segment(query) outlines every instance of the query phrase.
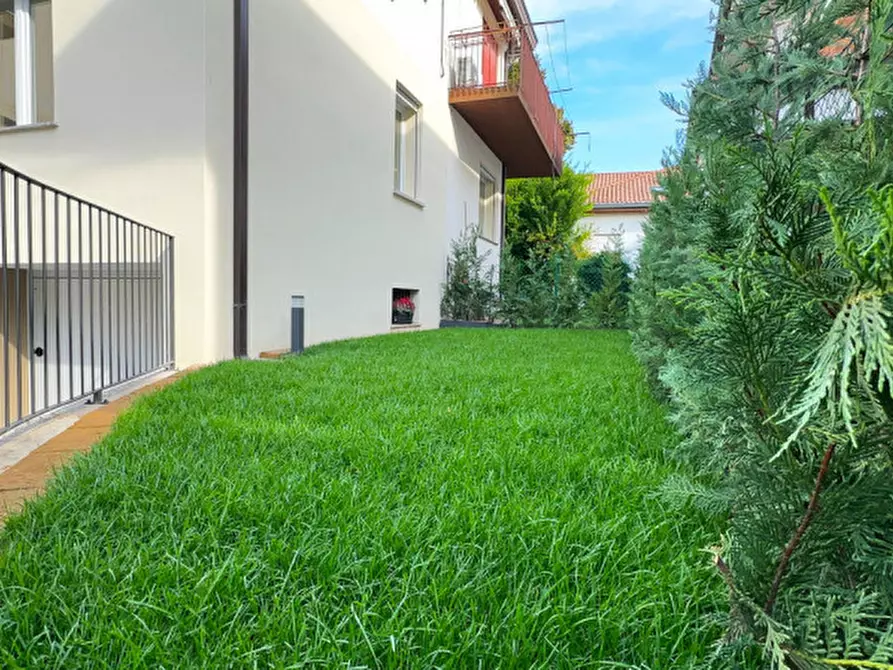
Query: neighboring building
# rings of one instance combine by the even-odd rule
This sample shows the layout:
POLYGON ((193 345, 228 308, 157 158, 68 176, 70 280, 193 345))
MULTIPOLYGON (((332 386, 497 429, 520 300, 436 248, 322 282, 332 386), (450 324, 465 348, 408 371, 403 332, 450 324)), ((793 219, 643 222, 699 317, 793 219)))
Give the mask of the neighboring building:
MULTIPOLYGON (((851 91, 866 74, 870 47, 869 10, 858 13, 838 18, 833 22, 842 30, 842 35, 827 45, 818 49, 818 54, 829 59, 843 56, 852 61, 850 68, 844 68, 834 75, 838 82, 831 84, 831 77, 822 82, 814 81, 811 87, 806 88, 789 81, 786 87, 789 97, 778 97, 779 107, 776 113, 779 119, 827 121, 835 119, 849 123, 861 123, 862 109, 851 91)), ((755 6, 744 7, 740 0, 722 0, 720 4, 719 21, 715 33, 710 64, 710 72, 726 56, 727 42, 722 25, 732 17, 746 9, 759 12, 759 21, 771 15, 771 32, 767 31, 766 52, 777 55, 789 45, 796 19, 771 3, 764 10, 755 6)), ((823 11, 820 3, 808 9, 808 15, 815 11, 823 11)), ((812 69, 800 67, 806 75, 813 74, 812 69)), ((814 36, 810 35, 810 41, 814 40, 814 36)))
POLYGON ((605 173, 593 174, 589 186, 591 213, 580 222, 581 227, 591 232, 587 247, 593 253, 610 248, 618 239, 626 256, 633 261, 638 255, 644 235, 643 224, 648 216, 655 191, 659 186, 660 171, 641 171, 637 172, 605 173))
POLYGON ((416 304, 413 328, 436 328, 449 243, 470 226, 480 233, 480 248, 498 260, 502 239, 504 182, 507 177, 548 176, 560 172, 565 138, 534 55, 536 35, 522 0, 77 0, 0 0, 0 161, 8 167, 0 177, 2 240, 0 311, 0 431, 22 418, 159 366, 182 367, 289 347, 291 296, 306 297, 306 344, 390 332, 393 299, 410 295, 416 304))

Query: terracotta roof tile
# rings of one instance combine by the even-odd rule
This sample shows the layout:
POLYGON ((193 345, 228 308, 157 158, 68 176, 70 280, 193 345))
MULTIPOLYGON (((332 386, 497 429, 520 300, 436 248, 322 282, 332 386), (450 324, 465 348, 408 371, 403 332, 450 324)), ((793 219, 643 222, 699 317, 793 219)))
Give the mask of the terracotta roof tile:
POLYGON ((850 35, 837 40, 835 43, 820 50, 821 55, 829 58, 844 54, 851 55, 857 52, 858 47, 857 42, 860 38, 860 33, 864 28, 867 17, 863 15, 854 15, 836 20, 835 23, 844 29, 850 35))
POLYGON ((652 171, 629 172, 615 173, 599 173, 591 175, 591 179, 589 187, 590 202, 594 207, 627 206, 652 202, 652 189, 659 186, 659 177, 662 171, 652 171))

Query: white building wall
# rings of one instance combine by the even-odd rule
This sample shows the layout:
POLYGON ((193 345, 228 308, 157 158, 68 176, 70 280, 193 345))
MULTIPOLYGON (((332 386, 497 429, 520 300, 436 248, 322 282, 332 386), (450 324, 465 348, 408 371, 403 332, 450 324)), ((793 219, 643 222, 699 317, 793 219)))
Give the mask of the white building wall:
POLYGON ((447 32, 462 30, 482 29, 484 16, 490 25, 495 20, 485 0, 445 0, 447 32))
MULTIPOLYGON (((480 175, 483 168, 496 179, 497 185, 501 189, 502 164, 458 113, 452 111, 452 119, 456 135, 459 160, 450 161, 448 180, 448 192, 455 195, 447 203, 445 234, 446 238, 444 244, 448 250, 452 242, 468 234, 473 234, 480 230, 479 212, 480 175)), ((477 240, 478 254, 487 258, 486 267, 498 269, 501 246, 479 236, 477 240)), ((504 194, 499 193, 499 206, 502 210, 504 194)))
POLYGON ((299 294, 306 296, 306 343, 389 332, 392 288, 418 290, 417 320, 424 329, 437 327, 449 231, 460 231, 466 219, 477 222, 480 164, 485 164, 498 179, 503 167, 464 122, 448 107, 449 73, 441 70, 440 35, 448 26, 441 23, 441 3, 305 0, 273 0, 251 6, 251 127, 249 217, 249 354, 289 346, 289 296, 299 294), (423 130, 419 206, 394 196, 394 116, 397 81, 422 103, 423 130))
POLYGON ((207 362, 231 357, 233 352, 233 131, 234 123, 233 96, 234 83, 233 2, 217 0, 204 0, 205 4, 205 73, 204 137, 205 147, 203 170, 204 196, 204 216, 202 220, 204 232, 204 249, 203 300, 208 316, 204 320, 203 338, 207 362))
MULTIPOLYGON (((251 355, 289 345, 289 298, 294 292, 307 295, 307 343, 390 331, 391 288, 419 290, 419 320, 423 327, 436 327, 449 237, 467 222, 477 223, 479 187, 476 174, 484 164, 498 180, 503 166, 448 105, 449 75, 445 38, 451 30, 483 24, 478 0, 445 0, 441 2, 409 0, 267 0, 251 4, 251 68, 249 236, 249 346, 251 355), (393 196, 394 97, 397 80, 423 103, 422 208, 393 196)), ((225 359, 232 355, 232 183, 233 7, 222 0, 53 0, 55 128, 0 132, 0 160, 34 177, 176 237, 176 348, 179 367, 225 359)))
POLYGON ((222 99, 232 61, 224 44, 232 42, 230 3, 213 0, 56 0, 52 3, 54 42, 55 128, 0 133, 0 160, 31 176, 176 236, 177 363, 181 366, 221 359, 231 355, 229 311, 215 293, 230 262, 220 240, 231 236, 212 207, 229 188, 227 165, 232 162, 224 143, 231 140, 231 123, 226 129, 228 104, 211 110, 206 90, 222 99), (225 333, 225 338, 209 337, 208 333, 225 333), (214 62, 206 62, 206 52, 214 55, 214 62))
MULTIPOLYGON (((502 163, 483 142, 461 116, 453 110, 451 114, 456 138, 459 160, 451 163, 448 191, 456 197, 451 197, 448 203, 446 234, 446 248, 469 230, 479 230, 479 193, 481 168, 486 169, 496 180, 498 189, 502 189, 502 163)), ((490 27, 495 28, 495 18, 485 0, 445 0, 446 34, 454 31, 482 29, 485 20, 490 27)), ((477 245, 479 254, 487 258, 487 266, 498 270, 501 246, 478 236, 477 245)), ((502 210, 504 194, 499 193, 499 205, 502 210)), ((447 68, 450 62, 449 54, 447 54, 447 68)))
POLYGON ((615 236, 619 236, 623 251, 627 258, 634 260, 638 257, 644 237, 643 225, 647 220, 649 214, 642 212, 627 212, 623 213, 610 212, 606 213, 596 213, 580 220, 580 227, 590 231, 590 237, 586 246, 590 252, 595 253, 609 249, 613 243, 615 236))

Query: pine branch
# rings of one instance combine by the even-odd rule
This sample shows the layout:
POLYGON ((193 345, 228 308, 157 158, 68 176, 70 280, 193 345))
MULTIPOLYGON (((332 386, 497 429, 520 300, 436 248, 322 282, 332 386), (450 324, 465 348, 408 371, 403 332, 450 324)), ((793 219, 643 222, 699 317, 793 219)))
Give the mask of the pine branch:
POLYGON ((831 443, 825 453, 807 509, 793 537, 786 547, 776 571, 772 586, 764 610, 767 615, 771 615, 775 605, 781 582, 787 571, 791 558, 809 527, 817 510, 822 486, 836 448, 835 444, 831 443))
POLYGON ((893 665, 885 663, 862 660, 843 660, 822 658, 807 656, 794 652, 794 655, 812 663, 819 663, 827 666, 836 667, 840 667, 855 668, 863 670, 869 669, 874 670, 893 670, 893 665))

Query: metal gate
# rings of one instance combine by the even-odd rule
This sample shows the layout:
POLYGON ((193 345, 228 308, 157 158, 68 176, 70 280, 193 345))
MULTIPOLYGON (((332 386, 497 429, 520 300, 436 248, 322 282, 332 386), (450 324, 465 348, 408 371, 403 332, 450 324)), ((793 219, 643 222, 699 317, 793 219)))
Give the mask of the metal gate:
POLYGON ((84 398, 99 399, 105 389, 174 365, 174 237, 30 178, 0 162, 0 379, 0 434, 36 416, 84 398))

